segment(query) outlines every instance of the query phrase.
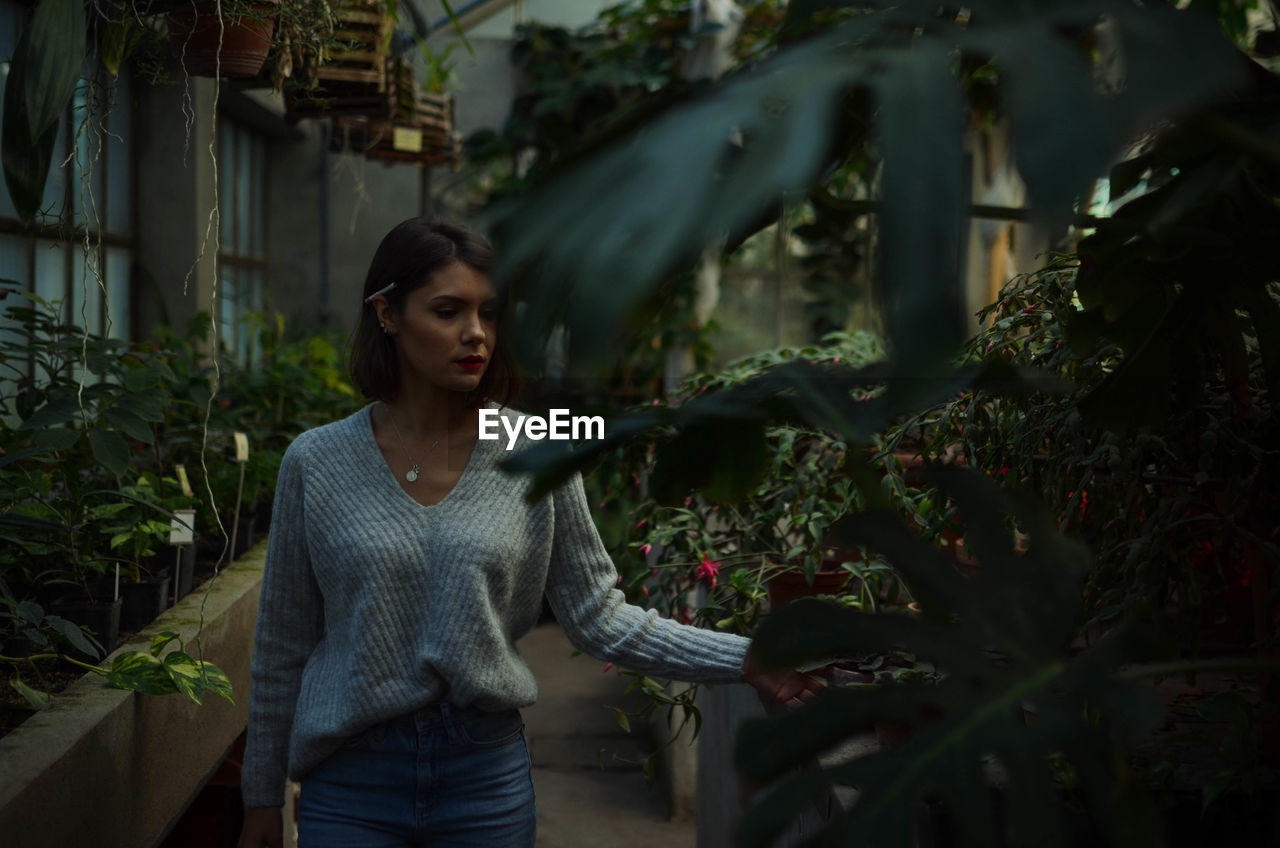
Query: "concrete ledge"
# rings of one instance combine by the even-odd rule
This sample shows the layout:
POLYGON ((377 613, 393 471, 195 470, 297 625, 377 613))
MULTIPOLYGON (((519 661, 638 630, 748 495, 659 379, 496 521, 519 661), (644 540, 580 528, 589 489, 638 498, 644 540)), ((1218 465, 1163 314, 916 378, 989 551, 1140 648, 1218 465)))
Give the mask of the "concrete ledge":
POLYGON ((147 696, 108 687, 101 676, 90 673, 54 698, 51 704, 0 741, 0 834, 10 848, 61 848, 92 845, 98 848, 150 848, 160 841, 246 727, 250 661, 266 547, 264 541, 115 651, 146 650, 153 634, 167 630, 181 634, 190 655, 210 661, 227 672, 234 685, 235 706, 211 694, 200 707, 184 695, 147 696))

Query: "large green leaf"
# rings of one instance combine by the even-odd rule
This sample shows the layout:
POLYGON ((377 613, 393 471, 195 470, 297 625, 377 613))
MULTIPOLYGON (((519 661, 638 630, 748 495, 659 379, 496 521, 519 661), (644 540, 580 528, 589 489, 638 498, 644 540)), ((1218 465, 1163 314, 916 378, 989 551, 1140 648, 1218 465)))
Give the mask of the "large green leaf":
POLYGON ((6 186, 19 217, 25 222, 31 222, 41 209, 44 187, 52 160, 57 136, 57 126, 50 127, 33 143, 27 137, 26 129, 28 121, 21 95, 19 53, 11 65, 4 95, 5 99, 3 126, 0 130, 0 157, 2 161, 6 186))
POLYGON ((1141 646, 1123 626, 1078 656, 1068 649, 1080 621, 1081 548, 1057 536, 1050 519, 1002 494, 973 471, 944 470, 934 476, 959 505, 967 540, 971 533, 983 574, 976 580, 961 575, 930 545, 912 536, 896 517, 874 513, 847 531, 887 553, 914 585, 921 587, 922 619, 891 612, 870 614, 821 600, 800 600, 771 614, 756 635, 755 648, 763 664, 794 666, 812 660, 906 649, 946 674, 936 684, 902 683, 830 691, 799 710, 743 725, 736 749, 736 761, 751 781, 776 784, 744 818, 739 838, 746 846, 766 846, 821 792, 834 785, 855 787, 860 792, 847 813, 830 821, 821 844, 912 845, 918 814, 927 798, 940 803, 957 844, 987 846, 1002 832, 1010 845, 1067 845, 1072 816, 1049 765, 1051 756, 1064 756, 1088 786, 1079 790, 1089 815, 1101 832, 1120 845, 1122 833, 1154 845, 1159 825, 1150 802, 1116 769, 1117 749, 1129 746, 1155 726, 1156 706, 1150 692, 1112 674, 1122 661, 1141 658, 1141 646), (912 728, 905 743, 815 765, 814 759, 885 720, 912 728), (1031 538, 1031 553, 1015 557, 1005 516, 1011 509, 1031 538), (1001 814, 991 802, 991 761, 1003 770, 1001 814), (1035 706, 1034 723, 1021 721, 1023 704, 1035 706))
POLYGON ((49 693, 40 691, 33 688, 20 679, 14 677, 10 682, 11 687, 17 691, 27 702, 32 709, 39 710, 47 706, 52 697, 49 693))
POLYGON ((967 4, 973 13, 962 22, 940 13, 936 3, 908 0, 898 3, 855 3, 862 13, 795 43, 725 81, 688 105, 662 113, 632 133, 566 168, 525 197, 497 204, 486 213, 504 258, 499 278, 520 284, 528 305, 516 346, 530 356, 542 350, 548 329, 564 315, 570 331, 572 360, 591 362, 607 349, 623 317, 670 274, 690 265, 707 245, 730 233, 731 244, 792 192, 803 192, 864 139, 832 135, 850 90, 876 93, 877 151, 884 160, 881 240, 883 291, 897 366, 892 392, 908 392, 943 368, 962 326, 956 284, 970 192, 962 156, 963 101, 951 68, 957 53, 995 57, 1014 125, 1013 145, 1042 218, 1065 216, 1077 191, 1104 170, 1124 139, 1158 119, 1183 112, 1242 79, 1240 55, 1203 18, 1150 4, 1140 8, 1123 0, 1073 0, 1035 5, 995 2, 967 4), (1124 52, 1107 70, 1087 60, 1078 40, 1106 17, 1124 52))
POLYGON ((121 654, 117 656, 107 677, 108 684, 115 688, 130 690, 145 694, 160 695, 178 692, 177 684, 166 668, 162 660, 147 653, 134 651, 121 654))
POLYGON ((81 415, 79 403, 74 396, 66 396, 52 399, 34 412, 21 426, 24 429, 30 429, 37 430, 61 425, 74 420, 81 415))
POLYGON ((903 52, 875 84, 879 104, 880 136, 884 154, 881 225, 882 288, 895 379, 890 384, 891 393, 916 398, 922 382, 943 371, 962 338, 963 319, 957 300, 962 230, 967 232, 968 186, 965 176, 961 140, 963 125, 962 97, 951 75, 951 54, 944 43, 903 52))
POLYGON ((27 119, 29 124, 29 142, 34 144, 52 126, 56 126, 72 97, 84 63, 86 39, 86 18, 84 0, 40 0, 32 16, 24 86, 27 119))
POLYGON ((114 474, 119 475, 124 475, 128 469, 130 461, 130 451, 127 443, 121 435, 114 431, 97 428, 88 430, 88 437, 95 460, 114 474))

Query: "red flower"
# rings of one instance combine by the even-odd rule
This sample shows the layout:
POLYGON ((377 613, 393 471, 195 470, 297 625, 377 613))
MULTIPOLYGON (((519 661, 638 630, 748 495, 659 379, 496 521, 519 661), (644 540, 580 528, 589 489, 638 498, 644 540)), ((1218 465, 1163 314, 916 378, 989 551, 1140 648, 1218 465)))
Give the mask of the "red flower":
POLYGON ((720 561, 713 561, 709 559, 709 555, 703 554, 700 564, 697 566, 696 573, 697 578, 705 580, 712 589, 717 585, 717 577, 722 564, 720 561))

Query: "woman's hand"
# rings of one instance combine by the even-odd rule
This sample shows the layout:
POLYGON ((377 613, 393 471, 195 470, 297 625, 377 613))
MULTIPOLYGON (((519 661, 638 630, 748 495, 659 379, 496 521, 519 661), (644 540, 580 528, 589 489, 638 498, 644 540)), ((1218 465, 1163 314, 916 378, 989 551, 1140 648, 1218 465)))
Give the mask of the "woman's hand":
POLYGON ((281 807, 255 807, 245 809, 244 822, 237 848, 283 848, 283 816, 281 807))
POLYGON ((766 671, 761 670, 755 656, 755 648, 754 643, 748 647, 743 666, 744 681, 751 685, 766 698, 775 702, 795 706, 814 697, 823 688, 823 684, 816 678, 792 669, 783 668, 766 671))

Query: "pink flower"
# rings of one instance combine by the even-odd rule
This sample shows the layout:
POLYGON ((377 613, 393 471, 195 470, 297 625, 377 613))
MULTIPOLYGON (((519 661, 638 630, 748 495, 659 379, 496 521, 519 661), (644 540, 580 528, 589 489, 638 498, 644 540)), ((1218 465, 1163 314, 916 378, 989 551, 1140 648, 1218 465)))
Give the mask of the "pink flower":
POLYGON ((636 523, 635 528, 635 529, 639 529, 646 523, 647 519, 641 519, 640 521, 636 523))
POLYGON ((605 673, 612 669, 613 665, 612 663, 606 663, 602 669, 602 673, 605 673))
POLYGON ((646 556, 650 553, 651 549, 651 545, 647 543, 639 546, 639 550, 642 554, 646 556))
POLYGON ((649 590, 647 586, 643 586, 642 589, 643 595, 648 596, 649 594, 649 590))
POLYGON ((834 357, 833 360, 833 364, 839 364, 840 362, 840 358, 838 357, 834 357))
POLYGON ((703 554, 701 561, 697 567, 696 572, 697 578, 705 580, 712 589, 717 585, 717 577, 722 564, 720 561, 711 561, 708 554, 703 554))

